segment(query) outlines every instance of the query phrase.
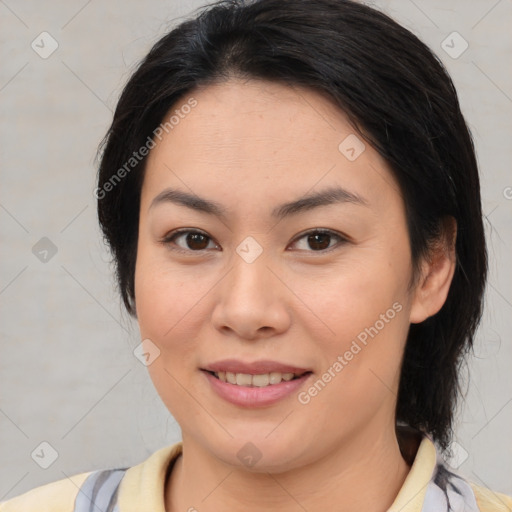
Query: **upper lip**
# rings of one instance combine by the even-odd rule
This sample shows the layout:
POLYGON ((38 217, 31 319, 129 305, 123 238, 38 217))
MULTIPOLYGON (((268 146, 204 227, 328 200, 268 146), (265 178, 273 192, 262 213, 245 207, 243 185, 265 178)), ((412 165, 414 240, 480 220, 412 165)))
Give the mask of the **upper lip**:
POLYGON ((311 370, 274 361, 267 360, 263 360, 248 362, 232 359, 226 359, 209 364, 201 369, 213 372, 222 372, 253 374, 262 374, 274 372, 287 373, 293 373, 299 375, 303 374, 311 370))

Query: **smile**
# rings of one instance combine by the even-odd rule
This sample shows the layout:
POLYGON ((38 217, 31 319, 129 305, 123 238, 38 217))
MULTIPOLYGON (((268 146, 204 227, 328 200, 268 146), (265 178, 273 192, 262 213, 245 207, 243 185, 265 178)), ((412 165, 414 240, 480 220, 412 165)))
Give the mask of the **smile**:
POLYGON ((202 370, 201 372, 206 378, 212 391, 219 397, 233 405, 250 408, 270 406, 289 397, 298 393, 313 373, 309 371, 301 374, 273 372, 262 374, 253 374, 222 372, 217 372, 202 370))

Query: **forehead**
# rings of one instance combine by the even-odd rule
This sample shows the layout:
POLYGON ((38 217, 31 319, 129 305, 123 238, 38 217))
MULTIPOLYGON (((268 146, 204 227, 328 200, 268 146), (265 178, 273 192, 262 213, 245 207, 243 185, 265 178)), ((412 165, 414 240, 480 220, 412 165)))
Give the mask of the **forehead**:
POLYGON ((338 150, 336 142, 340 135, 353 133, 354 129, 349 125, 347 116, 335 106, 329 98, 309 89, 260 80, 249 80, 233 79, 228 81, 199 87, 177 102, 171 113, 181 109, 188 98, 193 97, 198 104, 172 129, 175 144, 182 142, 190 142, 190 136, 194 137, 197 143, 218 155, 227 154, 234 156, 237 149, 242 156, 246 152, 266 155, 270 152, 278 158, 279 154, 301 149, 300 154, 323 151, 337 156, 338 150), (302 145, 307 139, 308 145, 302 145))
POLYGON ((165 130, 148 157, 143 193, 155 195, 166 186, 179 186, 187 188, 201 196, 214 196, 221 202, 232 203, 234 193, 241 199, 256 196, 262 201, 276 200, 285 196, 294 198, 316 188, 338 185, 370 198, 371 203, 381 203, 385 200, 399 200, 398 186, 387 164, 374 149, 369 146, 350 124, 344 112, 335 106, 331 99, 312 90, 259 80, 232 80, 225 82, 196 88, 178 101, 163 119, 163 124, 173 115, 174 123, 165 130))

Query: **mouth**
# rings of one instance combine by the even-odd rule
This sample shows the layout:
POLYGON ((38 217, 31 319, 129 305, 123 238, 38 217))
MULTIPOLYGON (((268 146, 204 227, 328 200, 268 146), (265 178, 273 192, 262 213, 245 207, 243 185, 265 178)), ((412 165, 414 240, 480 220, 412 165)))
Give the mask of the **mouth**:
POLYGON ((226 365, 225 362, 212 365, 208 368, 201 369, 201 373, 205 376, 211 390, 222 399, 236 406, 244 408, 267 407, 275 404, 298 393, 301 388, 305 386, 313 375, 312 371, 275 363, 265 365, 261 362, 245 365, 238 362, 226 365))
POLYGON ((253 387, 262 388, 277 385, 283 382, 288 382, 294 380, 300 379, 305 376, 312 373, 311 371, 289 372, 273 372, 256 374, 242 373, 238 373, 223 371, 217 371, 203 370, 222 382, 245 387, 253 387))
POLYGON ((313 373, 311 369, 296 366, 281 362, 268 360, 257 360, 249 362, 236 359, 225 359, 206 365, 200 369, 206 378, 211 390, 222 399, 240 407, 265 407, 274 405, 298 392, 310 379, 313 373))

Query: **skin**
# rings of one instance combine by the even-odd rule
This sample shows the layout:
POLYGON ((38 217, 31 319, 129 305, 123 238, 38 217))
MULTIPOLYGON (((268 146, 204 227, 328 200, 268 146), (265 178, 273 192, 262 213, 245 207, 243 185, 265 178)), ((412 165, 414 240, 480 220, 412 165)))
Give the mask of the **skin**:
POLYGON ((397 184, 387 164, 369 144, 358 158, 350 162, 337 147, 354 130, 343 113, 327 98, 310 90, 261 81, 234 79, 195 90, 172 110, 193 96, 198 104, 150 151, 141 196, 138 248, 135 279, 135 300, 142 339, 150 339, 161 352, 148 369, 159 395, 182 429, 184 453, 177 461, 165 486, 166 512, 186 511, 193 507, 202 512, 224 509, 258 511, 269 509, 287 512, 302 510, 384 511, 392 504, 410 469, 400 453, 395 431, 395 409, 401 361, 409 325, 435 314, 445 301, 455 266, 453 246, 440 244, 424 263, 415 288, 409 288, 412 269, 404 206, 397 184), (315 382, 346 351, 360 332, 371 326, 397 302, 403 307, 355 357, 306 405, 299 403, 296 393, 270 406, 255 408, 238 407, 218 397, 199 368, 228 357, 248 361, 269 359, 313 370, 315 382), (336 184, 367 199, 367 206, 347 203, 324 206, 277 221, 269 215, 273 207, 336 184), (225 220, 166 201, 150 208, 153 199, 169 186, 221 203, 228 211, 225 220), (325 228, 346 237, 345 241, 327 237, 323 252, 310 245, 304 231, 325 228), (264 250, 253 263, 246 263, 235 250, 247 236, 252 236, 264 250), (166 244, 160 240, 179 227, 200 230, 208 237, 194 245, 185 235, 166 244), (253 443, 263 456, 253 467, 243 466, 236 453, 248 442, 253 443))

